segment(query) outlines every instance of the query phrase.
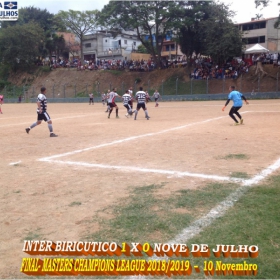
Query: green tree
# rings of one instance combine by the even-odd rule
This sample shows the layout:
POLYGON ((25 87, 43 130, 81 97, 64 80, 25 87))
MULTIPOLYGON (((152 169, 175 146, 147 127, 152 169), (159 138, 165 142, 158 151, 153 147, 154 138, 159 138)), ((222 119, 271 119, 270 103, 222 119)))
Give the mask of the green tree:
POLYGON ((43 41, 44 37, 44 32, 42 28, 37 23, 33 22, 29 22, 29 23, 22 25, 9 26, 9 27, 0 29, 0 58, 3 63, 9 66, 12 70, 16 71, 18 69, 25 69, 33 64, 36 60, 40 53, 39 49, 43 41))
POLYGON ((19 16, 17 21, 3 21, 1 24, 1 28, 6 28, 9 26, 22 25, 26 24, 30 22, 34 22, 40 25, 43 29, 45 33, 46 37, 50 37, 52 33, 58 30, 62 31, 66 30, 65 26, 63 26, 62 22, 57 20, 54 14, 51 13, 45 9, 41 9, 33 6, 28 6, 30 7, 24 7, 19 9, 19 16))
POLYGON ((243 46, 242 39, 242 34, 237 27, 231 20, 233 12, 229 10, 228 6, 222 3, 211 2, 208 6, 196 6, 194 10, 194 15, 200 15, 195 17, 188 17, 184 27, 181 28, 180 43, 184 54, 189 55, 194 51, 198 54, 209 55, 212 59, 218 63, 224 63, 228 58, 241 55, 243 46))
POLYGON ((85 34, 92 32, 96 29, 97 26, 96 17, 98 10, 86 11, 83 12, 79 11, 70 10, 68 11, 60 11, 56 16, 56 18, 61 20, 63 24, 67 27, 67 29, 74 33, 78 37, 80 41, 81 60, 82 64, 84 60, 83 57, 83 39, 85 34))
MULTIPOLYGON (((5 21, 1 23, 1 28, 6 28, 11 26, 24 25, 28 23, 34 22, 42 28, 44 32, 44 40, 40 43, 39 48, 40 56, 47 56, 50 44, 54 45, 55 50, 61 42, 57 42, 52 38, 55 38, 55 32, 59 30, 64 32, 66 29, 62 22, 57 19, 54 15, 45 9, 37 8, 33 6, 28 7, 24 7, 19 9, 19 17, 17 21, 5 21)), ((49 52, 50 56, 53 52, 49 52)))
POLYGON ((138 52, 141 53, 146 53, 147 55, 148 52, 146 48, 145 49, 145 45, 144 47, 142 44, 138 46, 138 52))
POLYGON ((267 7, 270 2, 270 0, 254 0, 254 2, 257 9, 259 6, 267 7))
POLYGON ((57 34, 53 34, 53 36, 52 37, 47 39, 45 45, 45 47, 51 55, 54 53, 55 53, 56 57, 59 57, 66 49, 67 51, 66 43, 64 39, 63 35, 59 36, 57 34))
POLYGON ((157 63, 158 68, 160 66, 162 46, 166 34, 175 28, 180 25, 180 16, 182 15, 182 11, 191 5, 188 1, 110 1, 102 10, 98 15, 98 20, 101 26, 105 26, 110 29, 112 27, 126 30, 127 29, 132 29, 136 30, 138 37, 142 44, 157 63))

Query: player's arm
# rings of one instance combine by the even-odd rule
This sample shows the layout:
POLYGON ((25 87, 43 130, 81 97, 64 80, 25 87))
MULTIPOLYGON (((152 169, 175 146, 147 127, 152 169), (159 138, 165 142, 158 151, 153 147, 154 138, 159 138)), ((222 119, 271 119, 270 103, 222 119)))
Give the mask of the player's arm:
POLYGON ((243 94, 241 97, 246 103, 246 104, 250 104, 249 103, 243 94))
POLYGON ((39 101, 37 101, 37 110, 40 114, 42 111, 41 106, 41 102, 39 101))
POLYGON ((229 98, 226 102, 225 106, 222 108, 222 110, 223 112, 228 104, 229 104, 230 100, 229 98))

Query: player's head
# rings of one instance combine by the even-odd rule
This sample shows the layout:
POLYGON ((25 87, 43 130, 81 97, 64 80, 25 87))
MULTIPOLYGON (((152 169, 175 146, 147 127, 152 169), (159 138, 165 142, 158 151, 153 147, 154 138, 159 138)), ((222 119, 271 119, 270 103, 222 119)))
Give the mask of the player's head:
POLYGON ((230 86, 229 90, 230 89, 231 90, 235 90, 235 86, 234 85, 230 86))
POLYGON ((41 93, 45 93, 46 92, 46 88, 45 87, 41 87, 41 93))
POLYGON ((142 91, 143 91, 143 87, 139 87, 139 90, 142 91))

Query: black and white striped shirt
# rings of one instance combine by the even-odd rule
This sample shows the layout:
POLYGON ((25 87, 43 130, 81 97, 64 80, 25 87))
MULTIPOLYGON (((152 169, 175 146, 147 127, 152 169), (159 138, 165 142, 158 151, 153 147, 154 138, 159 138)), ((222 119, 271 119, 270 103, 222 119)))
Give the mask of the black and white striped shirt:
POLYGON ((47 110, 47 100, 46 96, 42 93, 40 93, 37 98, 37 102, 40 102, 40 107, 42 112, 46 112, 47 110))
POLYGON ((132 99, 129 93, 126 93, 122 96, 123 100, 123 105, 127 105, 130 100, 132 99))
POLYGON ((138 103, 144 103, 146 102, 147 94, 143 91, 138 91, 135 96, 136 99, 138 103))

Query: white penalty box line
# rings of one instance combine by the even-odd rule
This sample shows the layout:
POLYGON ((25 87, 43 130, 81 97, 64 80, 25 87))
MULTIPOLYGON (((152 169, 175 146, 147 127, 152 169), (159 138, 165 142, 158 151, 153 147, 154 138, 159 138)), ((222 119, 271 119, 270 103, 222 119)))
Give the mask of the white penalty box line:
MULTIPOLYGON (((164 130, 156 132, 139 135, 121 139, 99 145, 73 151, 55 155, 38 159, 38 161, 45 162, 76 166, 89 167, 97 168, 102 169, 111 169, 119 170, 123 172, 130 172, 132 171, 146 173, 152 173, 156 174, 167 175, 177 177, 193 177, 197 178, 213 180, 222 181, 227 181, 239 183, 246 185, 253 179, 244 179, 224 176, 195 173, 170 170, 152 169, 136 167, 128 166, 108 165, 74 161, 62 160, 57 160, 62 157, 71 156, 80 153, 92 150, 110 146, 124 143, 130 141, 136 140, 142 138, 154 136, 186 128, 197 125, 204 124, 209 122, 214 121, 228 117, 229 116, 223 116, 204 120, 205 121, 196 122, 164 130)), ((243 114, 255 112, 253 111, 246 111, 241 113, 243 114)))

